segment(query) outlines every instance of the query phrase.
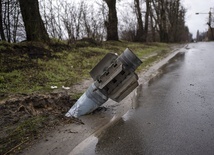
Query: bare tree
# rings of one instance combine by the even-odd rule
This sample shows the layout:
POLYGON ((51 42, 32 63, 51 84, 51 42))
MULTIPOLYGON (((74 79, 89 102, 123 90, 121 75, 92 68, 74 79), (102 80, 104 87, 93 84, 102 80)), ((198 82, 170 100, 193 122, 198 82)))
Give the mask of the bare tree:
POLYGON ((181 6, 180 0, 176 0, 172 1, 168 0, 151 0, 152 8, 154 9, 153 14, 153 18, 155 22, 157 25, 157 30, 159 34, 160 40, 162 42, 179 42, 187 40, 189 40, 182 37, 185 36, 188 38, 189 34, 187 27, 185 25, 185 13, 186 11, 182 5, 181 6))
POLYGON ((151 33, 150 31, 151 35, 150 33, 150 39, 148 35, 147 37, 147 42, 148 40, 151 41, 156 42, 158 40, 157 37, 157 23, 155 21, 153 14, 152 8, 150 8, 150 29, 151 33))
POLYGON ((96 19, 99 21, 97 22, 99 26, 99 28, 97 32, 98 32, 97 36, 100 41, 102 41, 106 39, 107 37, 106 21, 108 20, 108 12, 109 12, 106 5, 107 5, 106 2, 102 1, 101 0, 101 4, 99 3, 96 4, 99 6, 98 13, 96 16, 96 19), (97 19, 97 17, 98 17, 100 18, 97 19))
MULTIPOLYGON (((149 23, 150 17, 150 0, 145 0, 145 3, 141 3, 143 2, 139 0, 134 0, 134 12, 136 16, 137 22, 137 29, 134 41, 138 41, 143 42, 147 41, 148 34, 149 28, 149 24, 150 24, 152 23, 149 23), (145 8, 144 6, 143 4, 145 4, 145 8), (145 10, 145 11, 142 10, 146 9, 145 10), (144 22, 143 20, 144 17, 144 22)), ((133 29, 132 32, 134 32, 133 29)))
POLYGON ((8 42, 11 42, 11 29, 10 14, 10 0, 8 0, 4 2, 4 22, 6 33, 6 37, 8 42))
POLYGON ((103 10, 99 9, 98 9, 95 14, 94 9, 95 8, 91 5, 88 5, 84 4, 83 14, 83 18, 84 28, 86 34, 85 34, 87 38, 90 38, 97 41, 103 41, 104 35, 105 37, 104 30, 105 32, 104 27, 103 10))
POLYGON ((68 35, 68 39, 71 40, 76 40, 81 38, 83 34, 80 33, 83 33, 82 26, 83 22, 82 20, 84 3, 82 1, 78 6, 74 4, 71 4, 66 2, 63 6, 63 10, 62 21, 64 23, 65 29, 68 35))
POLYGON ((49 37, 47 32, 44 26, 44 24, 42 20, 40 15, 39 8, 38 0, 19 0, 20 8, 21 8, 21 12, 25 27, 26 34, 27 36, 27 40, 30 41, 49 41, 49 37))
POLYGON ((0 19, 1 22, 0 27, 1 27, 0 30, 2 40, 5 40, 9 42, 16 42, 17 40, 17 35, 18 31, 21 31, 20 18, 20 10, 19 5, 17 0, 1 0, 0 7, 1 8, 0 19))
POLYGON ((145 28, 144 33, 143 41, 147 41, 148 33, 149 21, 150 7, 150 0, 146 0, 146 6, 145 19, 145 27, 144 30, 145 28))
POLYGON ((42 0, 44 1, 40 1, 41 15, 44 21, 44 24, 47 31, 51 38, 57 39, 59 40, 63 39, 63 35, 64 35, 62 28, 63 28, 62 17, 63 16, 62 13, 63 5, 65 2, 66 1, 61 1, 57 0, 53 2, 52 0, 42 0))
POLYGON ((65 2, 63 6, 64 16, 62 17, 62 21, 65 27, 65 31, 67 32, 69 42, 72 42, 76 40, 75 37, 76 39, 74 32, 75 34, 75 28, 73 20, 74 9, 74 5, 70 5, 69 3, 65 2))
POLYGON ((116 7, 116 0, 104 0, 107 4, 109 10, 108 17, 108 21, 105 22, 105 23, 107 30, 107 40, 113 40, 117 41, 119 40, 118 33, 118 21, 116 7))
POLYGON ((135 41, 143 41, 144 31, 142 16, 142 12, 140 6, 140 1, 138 0, 134 0, 135 14, 136 12, 137 22, 137 32, 136 36, 135 41))
POLYGON ((6 41, 6 40, 3 28, 3 19, 2 16, 3 18, 2 14, 3 12, 2 9, 3 11, 2 4, 3 0, 0 0, 0 30, 1 40, 6 41))
POLYGON ((137 28, 137 23, 135 18, 127 18, 128 16, 128 14, 124 13, 124 15, 122 19, 123 23, 123 25, 120 25, 120 36, 121 40, 132 41, 138 41, 136 40, 137 28))
POLYGON ((11 11, 11 15, 12 21, 11 19, 12 34, 11 33, 12 37, 11 35, 12 42, 16 42, 17 40, 17 32, 20 26, 19 24, 20 18, 20 13, 21 15, 20 9, 18 5, 18 1, 14 1, 12 4, 12 6, 11 6, 13 10, 11 11))

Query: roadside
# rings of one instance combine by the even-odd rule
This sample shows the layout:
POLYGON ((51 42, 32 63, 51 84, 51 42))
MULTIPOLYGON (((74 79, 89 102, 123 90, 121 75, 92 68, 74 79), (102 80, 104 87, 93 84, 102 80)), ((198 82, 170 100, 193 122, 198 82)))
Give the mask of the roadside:
MULTIPOLYGON (((81 120, 82 121, 70 124, 65 124, 62 126, 57 126, 52 132, 46 133, 44 137, 38 140, 32 147, 28 147, 25 151, 21 152, 21 154, 54 154, 52 155, 59 154, 69 154, 78 144, 82 142, 91 135, 100 132, 104 132, 105 127, 106 128, 127 112, 128 110, 137 106, 137 102, 138 93, 141 89, 141 85, 123 100, 119 104, 111 100, 107 101, 104 105, 97 110, 91 114, 84 116, 80 117, 81 120)), ((165 64, 181 50, 184 45, 178 45, 173 47, 172 51, 161 57, 160 57, 154 62, 142 70, 139 74, 139 84, 143 84, 147 82, 159 74, 158 69, 165 64)), ((72 90, 76 92, 84 90, 91 84, 91 80, 85 80, 81 84, 73 86, 72 90)), ((156 56, 154 53, 143 60, 154 58, 156 56)))
MULTIPOLYGON (((17 154, 27 147, 27 152, 31 154, 38 154, 37 150, 41 150, 40 154, 61 154, 60 152, 68 153, 73 148, 80 142, 86 138, 92 133, 105 125, 113 118, 119 117, 126 113, 130 107, 130 103, 135 106, 133 97, 128 97, 119 103, 114 102, 110 100, 91 114, 77 119, 68 119, 63 116, 92 82, 88 74, 89 71, 98 60, 108 52, 113 51, 122 52, 128 45, 143 61, 143 63, 136 72, 140 73, 139 80, 144 80, 151 78, 154 73, 145 74, 150 66, 161 59, 167 56, 173 50, 180 47, 182 45, 170 45, 155 43, 143 45, 145 44, 122 42, 109 42, 99 47, 86 47, 76 48, 71 52, 69 47, 62 45, 62 47, 58 46, 62 51, 53 53, 50 58, 47 58, 45 53, 44 57, 37 60, 30 60, 26 54, 30 49, 31 52, 39 48, 41 53, 51 50, 45 46, 41 48, 41 44, 25 45, 17 46, 16 44, 11 47, 7 44, 6 50, 0 50, 0 53, 3 58, 1 62, 4 68, 1 68, 0 81, 0 98, 7 98, 0 101, 1 118, 0 123, 1 130, 0 133, 0 154, 17 154), (51 90, 49 85, 57 85, 58 89, 51 90), (64 85, 73 85, 67 89, 59 88, 64 85), (7 93, 9 90, 20 92, 19 94, 7 93), (14 57, 9 57, 8 52, 12 52, 14 57), (38 93, 41 88, 47 91, 38 93), (88 61, 79 63, 83 58, 88 61), (34 93, 24 92, 27 90, 34 91, 34 93), (23 63, 27 63, 29 66, 22 66, 23 63), (60 81, 50 81, 52 78, 60 81), (145 75, 143 79, 141 77, 141 75, 145 75), (64 149, 67 144, 68 149, 64 149), (85 79, 80 83, 81 79, 85 79), (77 84, 71 84, 75 82, 77 84)), ((128 96, 133 96, 134 92, 128 96)))

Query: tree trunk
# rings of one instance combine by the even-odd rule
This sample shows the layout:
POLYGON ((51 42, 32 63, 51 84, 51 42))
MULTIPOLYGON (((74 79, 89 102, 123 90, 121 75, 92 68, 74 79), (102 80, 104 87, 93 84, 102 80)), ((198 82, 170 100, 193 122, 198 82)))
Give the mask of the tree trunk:
POLYGON ((153 20, 153 15, 150 9, 150 21, 152 34, 151 39, 152 42, 155 42, 156 40, 156 35, 155 28, 153 20))
POLYGON ((136 41, 143 41, 143 37, 144 39, 143 35, 144 31, 143 33, 143 28, 142 13, 141 12, 139 0, 134 0, 134 4, 136 11, 137 21, 138 25, 137 30, 137 34, 135 40, 136 41))
POLYGON ((0 0, 0 30, 1 40, 5 41, 6 40, 3 28, 3 24, 2 13, 2 0, 0 0))
POLYGON ((10 42, 11 42, 11 28, 10 15, 10 10, 11 12, 10 7, 10 3, 8 0, 7 5, 7 17, 6 15, 7 23, 7 34, 6 32, 7 36, 7 41, 10 42))
POLYGON ((44 26, 44 24, 41 18, 40 12, 39 11, 39 7, 38 0, 19 0, 21 12, 23 18, 26 34, 27 37, 27 41, 43 41, 47 42, 49 41, 49 37, 47 32, 44 26))
POLYGON ((145 27, 144 34, 144 39, 142 39, 146 42, 147 41, 148 31, 149 19, 150 5, 150 0, 146 0, 146 8, 145 21, 145 25, 144 29, 145 27))
POLYGON ((160 41, 163 42, 168 42, 168 38, 167 27, 167 21, 166 8, 167 6, 165 1, 163 0, 161 0, 160 3, 160 15, 161 19, 160 23, 161 21, 160 32, 160 41))
POLYGON ((107 40, 113 40, 117 41, 119 40, 118 33, 118 21, 117 17, 116 4, 116 0, 104 0, 107 4, 109 9, 108 20, 108 22, 106 22, 107 32, 107 40))

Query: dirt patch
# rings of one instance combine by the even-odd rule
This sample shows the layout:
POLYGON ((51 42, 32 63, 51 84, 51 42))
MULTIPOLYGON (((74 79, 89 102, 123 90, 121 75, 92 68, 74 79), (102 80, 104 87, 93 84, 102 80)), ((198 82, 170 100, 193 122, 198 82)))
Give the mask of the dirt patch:
POLYGON ((40 94, 24 95, 20 95, 12 97, 8 100, 0 102, 0 112, 1 110, 0 117, 1 117, 0 122, 0 129, 1 127, 0 136, 0 154, 14 153, 23 148, 24 144, 34 139, 38 139, 42 134, 44 130, 60 124, 67 123, 78 122, 74 119, 68 119, 63 116, 76 101, 72 99, 67 93, 52 93, 50 94, 40 94))

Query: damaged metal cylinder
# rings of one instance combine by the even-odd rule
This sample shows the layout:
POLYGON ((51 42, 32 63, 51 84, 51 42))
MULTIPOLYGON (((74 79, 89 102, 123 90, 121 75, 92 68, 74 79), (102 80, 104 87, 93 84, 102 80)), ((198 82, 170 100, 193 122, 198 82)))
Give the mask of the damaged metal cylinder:
POLYGON ((69 117, 73 117, 72 116, 77 118, 82 115, 84 115, 93 111, 100 106, 105 103, 108 99, 106 92, 103 91, 98 89, 97 88, 94 84, 93 82, 90 87, 87 90, 78 100, 66 114, 65 116, 69 117))
POLYGON ((94 82, 87 90, 78 100, 71 108, 66 114, 65 116, 70 117, 78 117, 89 113, 93 111, 106 102, 110 98, 115 101, 119 102, 125 98, 129 94, 138 86, 138 75, 134 72, 136 69, 142 62, 131 50, 127 48, 118 58, 118 54, 108 53, 90 72, 90 74, 94 81, 94 82))

